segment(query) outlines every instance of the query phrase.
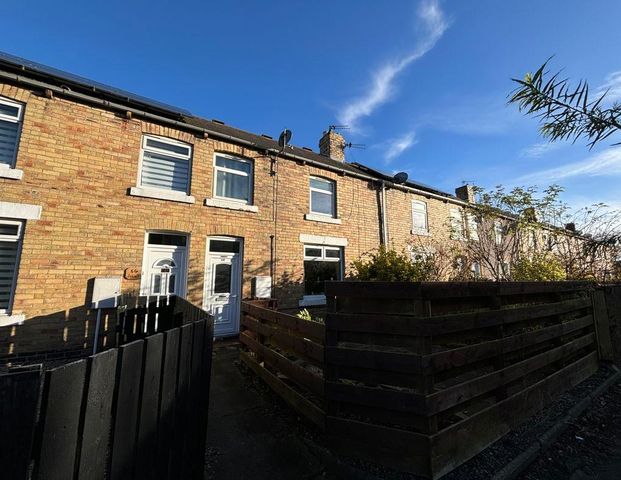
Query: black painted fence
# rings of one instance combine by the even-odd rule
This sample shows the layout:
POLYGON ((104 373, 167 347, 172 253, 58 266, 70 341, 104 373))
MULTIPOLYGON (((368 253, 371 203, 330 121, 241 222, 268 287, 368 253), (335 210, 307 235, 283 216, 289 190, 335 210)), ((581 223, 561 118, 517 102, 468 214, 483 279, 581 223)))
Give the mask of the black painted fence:
POLYGON ((0 376, 0 478, 5 479, 170 479, 203 477, 213 333, 213 320, 210 315, 181 298, 169 297, 163 302, 138 301, 144 306, 137 309, 135 305, 120 309, 118 346, 81 360, 42 372, 38 370, 16 371, 0 376), (149 317, 148 312, 157 313, 157 317, 149 317), (149 325, 150 318, 158 320, 149 325))

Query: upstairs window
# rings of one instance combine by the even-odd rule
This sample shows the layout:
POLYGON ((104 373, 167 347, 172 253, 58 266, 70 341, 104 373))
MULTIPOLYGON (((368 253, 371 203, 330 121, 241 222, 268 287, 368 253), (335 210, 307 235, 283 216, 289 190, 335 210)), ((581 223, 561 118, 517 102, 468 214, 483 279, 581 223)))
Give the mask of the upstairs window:
POLYGON ((341 280, 342 278, 343 265, 342 258, 342 249, 339 247, 304 245, 304 290, 305 296, 323 296, 325 292, 324 285, 324 281, 341 280))
POLYGON ((329 217, 336 218, 336 185, 334 181, 318 177, 310 177, 310 212, 315 214, 324 215, 329 217))
POLYGON ((427 205, 425 202, 413 200, 412 203, 412 233, 428 233, 429 229, 428 224, 428 220, 427 205))
POLYGON ((0 97, 0 168, 14 168, 19 140, 23 113, 23 105, 0 97))
POLYGON ((10 313, 16 281, 19 253, 20 242, 22 229, 22 222, 0 220, 0 315, 10 313))
POLYGON ((226 199, 245 204, 252 204, 253 172, 253 166, 252 161, 219 153, 215 155, 214 166, 214 198, 226 199))
POLYGON ((473 214, 471 213, 467 215, 468 224, 469 238, 472 240, 478 241, 479 240, 479 236, 478 231, 479 222, 478 218, 473 214))
POLYGON ((494 223, 494 229, 495 243, 500 246, 503 242, 504 236, 504 227, 501 221, 497 219, 494 223))
POLYGON ((142 157, 140 177, 140 186, 144 187, 175 191, 188 194, 189 193, 192 149, 191 145, 171 139, 151 136, 143 136, 142 157))
POLYGON ((463 240, 465 237, 465 228, 461 210, 456 208, 450 210, 450 226, 451 230, 450 235, 451 239, 458 240, 463 240))

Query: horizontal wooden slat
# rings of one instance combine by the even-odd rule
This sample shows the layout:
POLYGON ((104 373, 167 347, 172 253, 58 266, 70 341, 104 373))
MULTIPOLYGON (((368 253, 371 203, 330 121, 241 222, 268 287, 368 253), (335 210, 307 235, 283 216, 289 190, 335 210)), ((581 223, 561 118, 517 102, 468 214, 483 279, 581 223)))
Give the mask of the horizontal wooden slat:
POLYGON ((435 353, 425 357, 424 363, 430 363, 435 374, 451 368, 458 367, 517 350, 553 339, 587 327, 593 324, 593 318, 591 314, 577 319, 531 332, 476 344, 468 346, 435 353))
POLYGON ((325 328, 323 324, 317 322, 306 320, 274 310, 266 308, 246 302, 242 302, 242 313, 246 313, 251 315, 258 319, 264 320, 295 331, 307 336, 323 344, 325 333, 325 328))
POLYGON ((566 282, 561 282, 421 282, 422 297, 427 300, 439 299, 473 297, 484 297, 492 295, 504 296, 515 295, 527 295, 565 293, 585 290, 593 286, 593 282, 566 282))
POLYGON ((277 377, 260 365, 246 352, 241 351, 240 356, 241 360, 260 377, 282 398, 297 411, 314 423, 321 429, 325 429, 325 412, 313 403, 288 386, 277 377))
POLYGON ((520 378, 532 372, 564 358, 594 343, 596 334, 591 333, 576 339, 568 343, 502 369, 459 384, 428 396, 426 400, 426 411, 428 415, 433 415, 497 388, 520 378))
POLYGON ((439 478, 478 453, 521 423, 529 416, 540 410, 556 395, 576 385, 594 373, 598 367, 597 353, 593 352, 516 394, 479 412, 471 417, 450 426, 430 437, 431 445, 431 467, 434 478, 439 478))
POLYGON ((323 364, 324 358, 324 347, 314 342, 309 339, 294 335, 284 330, 277 329, 267 324, 263 324, 248 316, 242 316, 241 322, 243 326, 254 332, 267 337, 269 343, 273 343, 286 350, 289 350, 298 355, 313 360, 319 364, 323 364))
POLYGON ((325 284, 326 297, 333 297, 378 298, 401 299, 416 299, 421 298, 421 287, 420 283, 414 282, 369 282, 347 281, 336 282, 328 281, 325 284))
POLYGON ((414 374, 423 373, 422 356, 417 355, 374 350, 339 347, 326 347, 326 363, 330 364, 396 372, 414 374))
POLYGON ((334 382, 326 382, 326 398, 334 401, 354 403, 360 405, 410 413, 424 415, 425 401, 425 396, 417 393, 412 392, 378 388, 373 388, 360 385, 356 385, 334 382))
POLYGON ((427 300, 438 299, 471 297, 497 295, 503 296, 508 295, 558 293, 564 293, 585 290, 593 287, 593 282, 375 282, 342 281, 338 282, 325 282, 326 296, 335 297, 406 299, 423 299, 427 300))
POLYGON ((324 391, 324 385, 323 378, 296 364, 284 356, 273 350, 261 344, 244 332, 241 332, 239 338, 240 342, 259 355, 281 372, 295 382, 307 388, 311 391, 319 395, 323 395, 324 391))
POLYGON ((366 332, 381 334, 417 336, 428 335, 436 335, 508 324, 567 313, 591 307, 590 297, 581 298, 546 304, 531 305, 523 307, 454 314, 431 317, 419 317, 403 315, 375 315, 332 313, 328 314, 326 324, 327 330, 366 332))

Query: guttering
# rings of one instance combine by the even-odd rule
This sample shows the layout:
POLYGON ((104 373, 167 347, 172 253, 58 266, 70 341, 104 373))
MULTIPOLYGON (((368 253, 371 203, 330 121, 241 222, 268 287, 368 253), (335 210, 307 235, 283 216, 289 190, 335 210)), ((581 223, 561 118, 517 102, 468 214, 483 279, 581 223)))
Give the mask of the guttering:
POLYGON ((179 129, 207 135, 211 137, 228 140, 234 143, 272 154, 302 162, 343 175, 372 182, 381 181, 383 186, 420 195, 463 206, 472 206, 468 203, 460 200, 435 194, 430 192, 405 185, 395 183, 360 173, 350 171, 329 165, 285 151, 274 148, 259 147, 256 143, 235 136, 212 130, 208 128, 195 126, 187 123, 147 112, 136 108, 59 87, 45 82, 3 71, 0 71, 0 79, 5 79, 20 84, 45 90, 49 90, 61 96, 123 112, 130 112, 134 115, 158 123, 163 123, 174 126, 179 129))

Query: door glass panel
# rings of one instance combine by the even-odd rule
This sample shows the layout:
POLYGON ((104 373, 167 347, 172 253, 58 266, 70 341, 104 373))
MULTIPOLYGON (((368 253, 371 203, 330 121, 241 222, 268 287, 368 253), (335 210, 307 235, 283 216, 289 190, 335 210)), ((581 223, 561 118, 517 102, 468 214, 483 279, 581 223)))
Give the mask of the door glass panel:
POLYGON ((175 274, 171 274, 169 275, 168 284, 168 293, 170 294, 174 294, 175 292, 175 274))
POLYGON ((231 287, 231 274, 232 268, 231 264, 215 264, 214 287, 214 294, 230 293, 231 287))
POLYGON ((209 250, 210 252, 233 253, 239 253, 239 248, 240 242, 236 241, 216 240, 210 240, 210 245, 209 250))
POLYGON ((153 274, 152 291, 153 294, 159 294, 161 289, 161 274, 153 274))
POLYGON ((165 245, 186 246, 186 236, 180 235, 169 234, 161 233, 149 233, 148 239, 148 243, 152 245, 165 245))

